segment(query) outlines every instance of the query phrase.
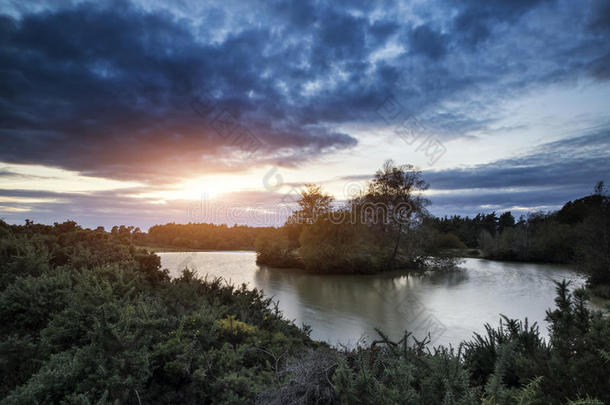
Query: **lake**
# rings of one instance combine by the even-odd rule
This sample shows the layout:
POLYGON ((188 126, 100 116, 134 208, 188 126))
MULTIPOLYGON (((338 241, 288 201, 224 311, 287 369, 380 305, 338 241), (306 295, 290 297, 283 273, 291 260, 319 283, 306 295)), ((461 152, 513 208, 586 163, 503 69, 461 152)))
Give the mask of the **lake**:
POLYGON ((312 338, 334 344, 354 345, 361 337, 371 343, 377 336, 375 328, 382 330, 394 340, 399 340, 407 329, 420 339, 430 331, 433 344, 456 344, 471 337, 474 332, 484 332, 484 323, 498 325, 499 314, 537 322, 546 337, 545 311, 554 306, 555 291, 553 280, 568 279, 574 287, 584 285, 585 277, 568 266, 490 261, 481 259, 465 259, 458 270, 448 273, 418 274, 390 273, 374 275, 317 275, 289 269, 277 269, 255 265, 256 253, 249 251, 218 252, 178 252, 158 253, 163 267, 169 269, 172 276, 178 276, 185 266, 197 271, 199 275, 211 277, 220 276, 232 284, 246 283, 253 288, 262 289, 266 295, 277 301, 286 318, 293 320, 299 326, 304 322, 312 327, 312 338))

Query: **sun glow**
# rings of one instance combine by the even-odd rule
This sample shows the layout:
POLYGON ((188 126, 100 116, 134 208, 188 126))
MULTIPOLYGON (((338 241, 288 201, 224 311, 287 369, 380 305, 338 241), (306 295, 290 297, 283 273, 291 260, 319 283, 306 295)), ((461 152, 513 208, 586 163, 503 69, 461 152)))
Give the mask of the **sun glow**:
POLYGON ((150 192, 137 194, 135 197, 147 199, 171 201, 172 200, 190 200, 209 199, 222 200, 223 195, 239 192, 257 190, 263 189, 260 175, 251 173, 246 175, 228 174, 219 174, 202 176, 184 180, 178 183, 150 192))

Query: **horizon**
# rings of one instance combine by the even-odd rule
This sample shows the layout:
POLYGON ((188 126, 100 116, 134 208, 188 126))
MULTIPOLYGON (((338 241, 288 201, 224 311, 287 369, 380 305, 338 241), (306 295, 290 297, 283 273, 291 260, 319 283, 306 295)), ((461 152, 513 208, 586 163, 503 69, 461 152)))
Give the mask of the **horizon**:
MULTIPOLYGON (((510 211, 516 216, 558 210, 564 203, 589 195, 598 181, 610 181, 610 3, 599 0, 576 3, 566 1, 498 2, 480 5, 475 2, 413 2, 355 3, 348 6, 327 2, 290 4, 261 2, 254 6, 231 2, 203 5, 190 0, 177 6, 142 0, 96 3, 85 1, 23 3, 11 0, 0 8, 0 47, 2 55, 0 150, 0 219, 19 225, 27 219, 48 224, 72 220, 85 227, 131 225, 146 229, 155 224, 193 222, 192 212, 205 203, 213 207, 236 207, 250 213, 288 212, 304 183, 318 184, 341 201, 362 190, 386 159, 415 165, 429 184, 430 212, 436 217, 510 211)), ((281 221, 258 224, 250 217, 230 219, 218 212, 203 222, 264 226, 281 225, 281 221)))
MULTIPOLYGON (((205 225, 224 226, 228 228, 237 227, 262 228, 282 228, 286 222, 287 217, 295 213, 296 208, 291 206, 279 209, 280 217, 274 211, 266 215, 247 213, 246 216, 251 221, 231 222, 231 219, 243 220, 243 218, 234 218, 230 215, 224 215, 223 218, 227 219, 227 222, 219 222, 205 221, 209 218, 214 218, 214 215, 199 215, 201 205, 197 208, 187 208, 187 215, 188 221, 178 222, 156 223, 144 228, 127 223, 117 223, 105 225, 93 225, 83 224, 68 218, 61 221, 45 222, 38 222, 25 217, 24 224, 16 223, 12 223, 12 225, 27 225, 28 223, 52 226, 72 222, 78 227, 85 229, 94 230, 102 228, 104 232, 110 232, 115 228, 124 227, 133 230, 148 233, 151 227, 171 225, 205 225), (261 222, 261 218, 266 219, 261 222)), ((515 221, 528 220, 528 215, 523 214, 515 216, 514 211, 506 210, 504 211, 497 211, 481 212, 471 215, 441 215, 437 216, 431 213, 431 218, 468 218, 473 219, 479 216, 495 215, 498 219, 503 214, 510 214, 515 221)), ((597 195, 605 196, 607 198, 607 190, 603 182, 599 182, 603 188, 599 195, 595 192, 577 199, 566 201, 558 210, 542 211, 531 211, 527 214, 538 215, 552 215, 561 211, 567 204, 597 195)), ((345 201, 335 201, 332 205, 334 209, 342 209, 353 210, 347 205, 343 205, 345 201)), ((232 208, 240 212, 244 208, 238 205, 234 207, 220 205, 221 209, 229 210, 232 208)), ((5 221, 1 217, 0 221, 5 221)))

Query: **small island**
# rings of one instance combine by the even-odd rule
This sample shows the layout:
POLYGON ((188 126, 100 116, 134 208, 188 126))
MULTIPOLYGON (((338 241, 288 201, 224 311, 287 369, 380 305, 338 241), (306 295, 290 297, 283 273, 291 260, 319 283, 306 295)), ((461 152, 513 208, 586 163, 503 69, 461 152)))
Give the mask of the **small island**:
POLYGON ((289 217, 284 226, 261 233, 256 239, 257 263, 277 267, 301 267, 309 271, 323 273, 372 273, 403 269, 447 269, 455 267, 458 257, 448 248, 463 246, 439 243, 441 239, 435 229, 428 224, 430 216, 426 208, 430 203, 423 194, 429 185, 422 179, 422 174, 411 165, 396 165, 389 159, 368 184, 366 192, 362 192, 340 205, 335 205, 333 197, 323 192, 320 186, 308 184, 298 200, 298 209, 289 217))

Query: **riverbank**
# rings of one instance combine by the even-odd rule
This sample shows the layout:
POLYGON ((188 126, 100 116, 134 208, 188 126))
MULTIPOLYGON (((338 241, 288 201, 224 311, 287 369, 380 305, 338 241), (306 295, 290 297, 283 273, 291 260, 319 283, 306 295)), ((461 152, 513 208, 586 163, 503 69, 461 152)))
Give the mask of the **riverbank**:
POLYGON ((440 325, 434 336, 435 343, 456 345, 470 337, 473 331, 484 333, 483 323, 497 324, 500 312, 517 318, 526 318, 543 326, 546 309, 554 305, 554 280, 572 280, 571 288, 584 285, 584 277, 565 266, 496 262, 480 259, 465 259, 457 270, 444 272, 394 271, 372 274, 320 274, 297 269, 282 269, 257 265, 255 252, 211 252, 185 253, 160 253, 162 268, 168 268, 171 277, 178 277, 185 266, 210 279, 220 277, 239 287, 243 282, 250 287, 262 290, 267 296, 279 301, 279 307, 288 319, 294 319, 297 325, 303 323, 313 327, 312 338, 334 344, 354 344, 360 337, 375 338, 375 326, 385 331, 391 338, 399 338, 406 328, 420 338, 425 337, 431 324, 440 325))
POLYGON ((135 245, 136 248, 141 249, 145 249, 150 252, 157 253, 180 252, 219 252, 242 251, 255 251, 252 249, 197 249, 184 247, 168 246, 159 246, 139 245, 135 245))

